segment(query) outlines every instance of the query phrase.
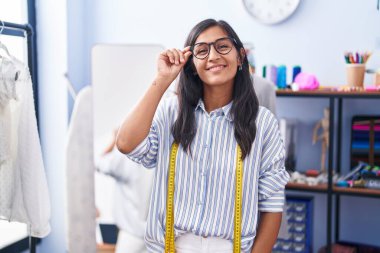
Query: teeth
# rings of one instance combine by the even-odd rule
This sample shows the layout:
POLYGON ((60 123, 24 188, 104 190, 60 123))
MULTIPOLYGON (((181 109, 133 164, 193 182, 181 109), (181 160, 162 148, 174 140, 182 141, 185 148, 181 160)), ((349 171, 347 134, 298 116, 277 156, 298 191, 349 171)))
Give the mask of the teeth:
POLYGON ((212 67, 208 70, 216 70, 214 71, 220 70, 225 67, 221 65, 219 66, 212 67))

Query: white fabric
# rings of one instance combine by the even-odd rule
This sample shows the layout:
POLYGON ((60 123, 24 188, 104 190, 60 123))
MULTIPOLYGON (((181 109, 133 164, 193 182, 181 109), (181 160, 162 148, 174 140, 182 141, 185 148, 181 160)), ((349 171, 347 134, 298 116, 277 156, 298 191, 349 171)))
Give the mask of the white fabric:
POLYGON ((17 63, 13 63, 13 61, 8 59, 4 57, 1 57, 0 60, 0 107, 5 107, 6 103, 7 105, 11 99, 15 99, 17 98, 16 87, 16 81, 18 78, 19 72, 17 68, 17 63))
POLYGON ((210 237, 206 238, 199 236, 197 236, 191 233, 188 233, 183 235, 176 239, 175 245, 176 249, 176 253, 233 253, 233 243, 229 240, 222 239, 217 237, 210 237))
POLYGON ((68 133, 67 154, 66 179, 67 219, 67 248, 70 253, 96 252, 96 210, 94 196, 94 175, 93 138, 92 91, 90 87, 86 87, 81 90, 76 98, 68 133))
POLYGON ((130 234, 130 233, 120 230, 118 236, 116 248, 115 253, 147 253, 147 249, 146 248, 144 239, 130 234))
POLYGON ((13 62, 7 58, 1 57, 0 60, 0 164, 7 161, 11 160, 11 123, 12 123, 11 119, 9 101, 17 99, 16 88, 16 75, 18 74, 18 70, 13 62))
POLYGON ((256 75, 253 75, 253 81, 255 92, 257 96, 259 101, 259 105, 265 107, 271 111, 275 116, 276 114, 276 87, 274 83, 269 80, 256 75))
POLYGON ((144 240, 144 236, 149 206, 149 202, 154 173, 153 170, 149 170, 131 160, 123 154, 115 147, 111 152, 105 155, 99 155, 96 160, 96 166, 98 171, 112 177, 115 183, 113 193, 113 206, 112 214, 115 222, 119 229, 119 233, 116 246, 116 253, 140 253, 147 252, 144 240))
POLYGON ((96 166, 99 171, 112 177, 115 179, 113 213, 113 217, 117 226, 122 230, 140 238, 144 237, 145 230, 149 205, 150 194, 151 190, 154 172, 145 168, 129 159, 116 148, 114 148, 111 152, 103 156, 97 157, 96 166))
POLYGON ((11 111, 11 107, 8 103, 4 108, 0 107, 0 218, 6 218, 11 217, 11 213, 12 205, 14 197, 15 183, 15 170, 13 166, 13 161, 11 153, 11 147, 13 147, 13 151, 14 153, 17 146, 16 142, 11 146, 11 140, 14 135, 12 129, 11 111))
POLYGON ((13 73, 17 72, 17 81, 14 75, 15 80, 14 87, 8 87, 11 95, 0 111, 0 121, 6 125, 2 124, 1 128, 8 132, 1 137, 0 141, 8 143, 6 148, 9 155, 1 156, 7 158, 0 163, 0 219, 25 223, 29 225, 31 235, 35 237, 45 237, 50 231, 50 203, 48 189, 42 157, 40 142, 38 134, 34 103, 32 84, 28 68, 16 59, 12 57, 13 70, 6 73, 11 73, 10 76, 0 77, 6 79, 13 78, 13 73))

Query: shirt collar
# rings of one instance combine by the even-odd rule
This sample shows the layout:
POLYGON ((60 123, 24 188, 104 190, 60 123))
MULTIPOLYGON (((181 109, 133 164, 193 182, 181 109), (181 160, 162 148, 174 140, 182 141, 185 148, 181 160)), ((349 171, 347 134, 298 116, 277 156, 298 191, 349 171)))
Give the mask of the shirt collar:
MULTIPOLYGON (((220 108, 216 110, 220 110, 225 117, 226 115, 226 119, 231 122, 233 121, 233 119, 231 114, 231 110, 233 102, 232 100, 231 102, 221 108, 220 108)), ((195 111, 199 110, 203 110, 203 112, 207 113, 204 103, 202 99, 199 99, 197 106, 195 107, 195 111)))

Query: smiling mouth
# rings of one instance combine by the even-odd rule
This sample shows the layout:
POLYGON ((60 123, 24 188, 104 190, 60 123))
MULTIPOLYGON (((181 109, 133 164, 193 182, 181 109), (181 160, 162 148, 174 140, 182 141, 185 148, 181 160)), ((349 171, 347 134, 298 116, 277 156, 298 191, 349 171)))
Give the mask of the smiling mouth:
POLYGON ((227 66, 225 65, 215 65, 217 66, 213 66, 209 68, 207 68, 207 70, 212 72, 219 71, 225 68, 227 66))

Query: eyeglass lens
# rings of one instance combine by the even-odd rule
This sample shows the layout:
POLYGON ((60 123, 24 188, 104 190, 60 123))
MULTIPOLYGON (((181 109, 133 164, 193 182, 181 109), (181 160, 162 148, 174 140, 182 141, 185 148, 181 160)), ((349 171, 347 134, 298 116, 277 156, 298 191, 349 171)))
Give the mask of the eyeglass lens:
POLYGON ((213 45, 215 49, 218 53, 223 55, 227 54, 232 50, 233 44, 232 40, 229 38, 222 38, 210 43, 199 43, 195 44, 193 51, 194 56, 199 59, 203 59, 207 57, 209 54, 211 45, 213 45))

